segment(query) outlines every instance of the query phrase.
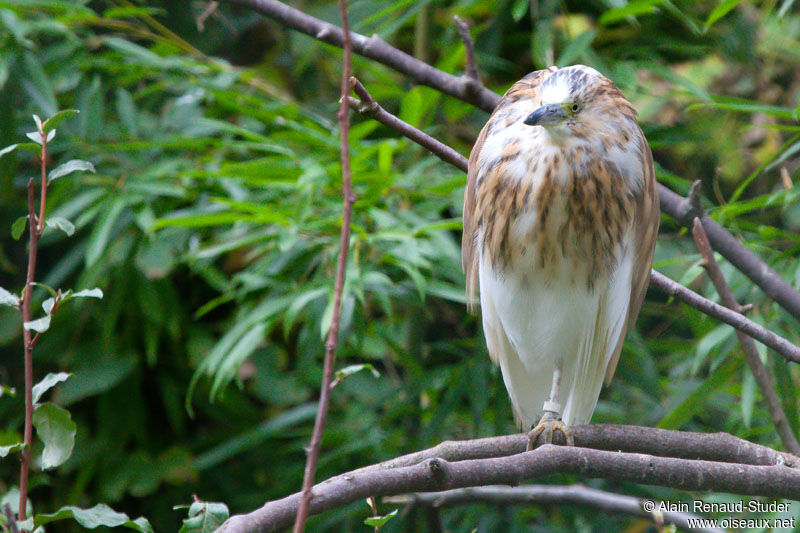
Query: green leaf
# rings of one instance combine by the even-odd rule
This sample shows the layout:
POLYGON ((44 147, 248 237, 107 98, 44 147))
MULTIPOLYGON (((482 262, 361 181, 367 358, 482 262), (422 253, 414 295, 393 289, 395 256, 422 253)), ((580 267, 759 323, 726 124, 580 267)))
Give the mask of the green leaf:
POLYGON ((117 199, 105 212, 95 226, 89 239, 85 254, 86 261, 87 265, 92 265, 99 259, 105 249, 118 218, 126 206, 122 199, 117 199))
POLYGON ((95 172, 95 168, 92 163, 84 160, 79 160, 71 160, 57 167, 50 172, 48 176, 48 183, 74 172, 95 172))
POLYGON ((89 509, 83 509, 72 506, 66 506, 51 514, 37 514, 34 518, 34 525, 38 527, 57 520, 73 519, 82 527, 92 529, 99 527, 126 527, 142 533, 153 533, 153 528, 145 518, 141 517, 133 521, 126 514, 115 511, 105 504, 99 504, 89 509))
POLYGON ((71 236, 75 233, 75 227, 70 221, 65 218, 61 217, 50 217, 45 220, 46 227, 51 227, 63 231, 66 235, 71 236))
POLYGON ((0 385, 0 397, 4 396, 15 397, 16 395, 16 390, 15 388, 4 385, 0 385))
POLYGON ((227 507, 224 503, 207 502, 193 502, 189 508, 188 514, 188 518, 183 520, 183 524, 178 533, 212 533, 218 529, 229 516, 229 511, 227 507))
MULTIPOLYGON (((37 131, 38 132, 29 132, 25 135, 40 147, 42 143, 42 138, 41 134, 37 131)), ((54 130, 47 133, 46 138, 47 142, 50 142, 55 136, 56 131, 54 130)))
POLYGON ((16 144, 10 145, 0 150, 0 157, 15 150, 23 150, 32 152, 39 153, 41 149, 39 145, 35 143, 18 143, 16 144))
POLYGON ((35 331, 39 333, 43 333, 47 331, 50 327, 51 317, 49 314, 44 317, 24 323, 23 326, 25 330, 31 330, 35 331))
POLYGON ((511 10, 512 17, 515 22, 519 22, 523 18, 527 12, 530 5, 530 0, 515 0, 511 10))
POLYGON ((71 294, 71 298, 81 298, 90 297, 95 298, 102 299, 104 295, 100 288, 95 288, 91 289, 85 289, 71 294))
POLYGON ((705 23, 704 29, 707 31, 712 25, 732 10, 739 4, 741 0, 723 0, 709 15, 705 23))
POLYGON ((18 442, 13 444, 0 446, 0 458, 3 458, 7 456, 12 453, 15 453, 22 450, 24 447, 24 442, 18 442))
POLYGON ((11 228, 11 235, 14 240, 19 240, 26 227, 27 223, 28 216, 21 216, 15 220, 11 228))
POLYGON ((666 2, 666 0, 638 0, 629 2, 624 6, 608 10, 601 15, 598 21, 601 25, 605 25, 620 21, 630 17, 654 13, 658 6, 666 2))
POLYGON ((10 307, 19 308, 19 298, 14 294, 10 292, 4 288, 0 287, 0 305, 8 306, 10 307))
POLYGON ((370 364, 358 364, 354 365, 350 365, 339 370, 335 374, 335 379, 340 382, 347 377, 358 372, 367 370, 370 371, 375 378, 380 378, 380 373, 370 364))
POLYGON ((71 455, 74 445, 74 440, 77 428, 68 411, 51 403, 47 402, 39 406, 33 414, 33 424, 36 428, 38 437, 45 444, 42 453, 42 468, 46 470, 56 467, 64 463, 71 455))
POLYGON ((66 109, 68 110, 63 110, 57 113, 52 116, 43 124, 41 129, 45 132, 53 130, 65 121, 70 118, 78 114, 80 111, 76 109, 66 109))
POLYGON ((379 528, 386 524, 390 519, 397 515, 399 509, 396 509, 391 512, 383 516, 379 516, 369 517, 364 520, 365 525, 379 528))
POLYGON ((35 405, 44 393, 57 384, 66 381, 71 375, 70 373, 63 372, 59 373, 49 373, 39 382, 33 386, 32 393, 32 401, 35 405))

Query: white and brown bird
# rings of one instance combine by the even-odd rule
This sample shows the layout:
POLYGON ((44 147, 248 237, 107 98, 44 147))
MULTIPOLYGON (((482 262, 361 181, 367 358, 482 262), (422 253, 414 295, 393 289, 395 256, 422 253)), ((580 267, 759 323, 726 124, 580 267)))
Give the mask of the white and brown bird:
POLYGON ((578 65, 564 68, 553 67, 531 73, 513 85, 504 95, 477 139, 470 156, 464 204, 463 264, 467 279, 467 293, 471 302, 479 290, 485 336, 491 360, 500 365, 517 422, 525 428, 540 420, 529 435, 532 444, 541 432, 551 443, 554 429, 560 429, 571 442, 567 426, 588 423, 595 408, 602 385, 613 377, 628 327, 635 321, 647 288, 659 223, 659 208, 651 150, 636 120, 636 111, 613 82, 590 67, 578 65))

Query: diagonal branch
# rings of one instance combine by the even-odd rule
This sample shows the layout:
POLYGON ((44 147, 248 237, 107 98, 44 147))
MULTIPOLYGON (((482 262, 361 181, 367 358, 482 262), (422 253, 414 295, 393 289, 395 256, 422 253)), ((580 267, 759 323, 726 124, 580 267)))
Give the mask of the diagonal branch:
POLYGON ((334 289, 333 312, 326 342, 320 398, 306 464, 300 502, 297 509, 294 533, 300 533, 304 531, 321 445, 328 410, 340 321, 341 302, 344 284, 350 237, 352 213, 355 197, 352 185, 350 163, 349 131, 350 125, 347 97, 349 93, 351 73, 351 45, 349 38, 346 0, 339 0, 339 11, 344 29, 344 53, 340 105, 338 116, 340 122, 342 179, 343 183, 343 209, 340 244, 334 289))
MULTIPOLYGON (((800 347, 749 319, 740 313, 726 308, 686 288, 654 270, 651 273, 650 283, 670 295, 676 297, 685 303, 744 332, 775 350, 791 361, 800 362, 800 347)), ((451 148, 416 128, 404 122, 381 107, 358 80, 354 79, 350 82, 361 101, 349 96, 348 101, 352 107, 361 113, 380 122, 419 144, 444 161, 465 172, 467 171, 468 162, 466 158, 451 148)))
MULTIPOLYGON (((800 453, 800 447, 774 388, 772 381, 759 355, 753 338, 736 329, 736 334, 744 352, 746 361, 761 391, 766 403, 777 432, 787 450, 796 455, 800 453)), ((715 258, 699 218, 694 219, 693 236, 698 249, 703 257, 702 264, 715 287, 722 303, 728 308, 737 312, 741 308, 732 293, 715 258)))
POLYGON ((456 15, 454 19, 456 23, 457 29, 465 49, 465 74, 473 83, 474 87, 481 87, 477 65, 474 54, 474 47, 469 28, 465 21, 456 15))
POLYGON ((430 507, 440 507, 479 502, 491 503, 505 506, 511 504, 575 504, 591 507, 607 512, 627 514, 652 520, 660 530, 664 523, 672 524, 683 529, 707 533, 724 533, 723 529, 707 527, 697 527, 692 522, 701 517, 688 513, 656 510, 657 501, 619 494, 575 484, 576 485, 524 485, 516 487, 500 486, 469 487, 439 492, 427 492, 385 497, 382 502, 394 504, 424 505, 430 507), (654 506, 649 512, 643 506, 654 506))
MULTIPOLYGON (((374 60, 410 77, 418 83, 425 85, 472 104, 486 111, 490 111, 495 107, 498 97, 494 92, 484 87, 474 88, 469 79, 455 76, 444 72, 388 44, 376 35, 369 37, 353 32, 349 32, 354 52, 367 58, 374 60)), ((343 46, 344 34, 341 28, 311 16, 276 0, 225 0, 230 4, 248 7, 286 26, 306 34, 316 39, 339 47, 343 46)))
MULTIPOLYGON (((410 77, 415 81, 471 104, 489 113, 494 109, 501 97, 482 85, 476 92, 472 89, 469 77, 456 77, 415 58, 390 45, 375 35, 370 38, 351 32, 354 52, 374 60, 410 77)), ((765 262, 710 217, 702 215, 701 220, 712 246, 764 291, 771 298, 800 321, 800 293, 765 262)), ((343 33, 341 28, 315 18, 276 0, 225 0, 229 3, 248 7, 287 26, 330 44, 341 47, 343 42, 343 33)), ((691 228, 696 213, 687 199, 658 183, 661 210, 675 219, 687 228, 691 228)))
MULTIPOLYGON (((428 459, 418 464, 390 469, 373 469, 351 472, 315 486, 309 513, 315 514, 370 496, 391 495, 423 491, 436 491, 491 484, 517 485, 526 480, 560 473, 670 487, 690 491, 708 490, 780 498, 800 499, 800 470, 781 465, 760 466, 655 456, 644 454, 599 450, 570 446, 544 445, 534 450, 509 456, 465 460, 452 462, 439 458, 428 459)), ((272 531, 286 526, 293 519, 301 495, 295 494, 273 501, 250 513, 231 517, 219 528, 218 533, 240 533, 256 531, 272 531)))

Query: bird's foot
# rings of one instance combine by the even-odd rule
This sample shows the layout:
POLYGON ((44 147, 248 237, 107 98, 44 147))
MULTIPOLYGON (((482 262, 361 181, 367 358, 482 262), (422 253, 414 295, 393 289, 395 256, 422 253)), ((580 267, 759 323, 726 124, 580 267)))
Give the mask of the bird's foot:
POLYGON ((574 446, 574 441, 571 430, 559 418, 559 414, 558 410, 553 410, 545 409, 542 417, 539 421, 528 434, 528 442, 526 448, 526 452, 536 448, 537 442, 541 435, 542 440, 542 444, 550 444, 554 443, 554 437, 556 432, 560 432, 563 436, 563 440, 569 446, 574 446))

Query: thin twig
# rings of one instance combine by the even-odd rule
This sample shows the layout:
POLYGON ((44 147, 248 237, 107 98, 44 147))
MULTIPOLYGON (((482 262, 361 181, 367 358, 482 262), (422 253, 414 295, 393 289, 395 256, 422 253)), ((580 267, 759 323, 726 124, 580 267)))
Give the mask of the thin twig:
POLYGON ((427 492, 385 497, 382 502, 396 505, 403 504, 422 505, 432 507, 440 507, 481 502, 503 505, 516 504, 575 504, 587 506, 608 512, 621 513, 651 519, 659 525, 664 523, 673 524, 683 529, 708 533, 724 533, 723 529, 698 527, 691 524, 690 520, 700 518, 696 515, 681 512, 661 511, 647 512, 642 505, 659 502, 610 492, 575 484, 562 486, 558 485, 524 485, 516 487, 499 486, 470 487, 440 492, 427 492))
POLYGON ((465 75, 469 78, 480 85, 480 80, 474 53, 474 47, 469 28, 465 21, 456 15, 454 17, 457 28, 465 50, 465 75))
MULTIPOLYGON (((494 484, 517 485, 526 480, 557 474, 576 474, 587 477, 662 486, 691 491, 710 491, 793 499, 800 499, 800 470, 781 465, 758 466, 676 458, 547 444, 531 451, 508 456, 450 462, 435 457, 413 466, 348 473, 314 487, 315 496, 308 510, 313 515, 372 495, 381 496, 423 491, 439 491, 464 487, 494 484)), ((300 494, 296 494, 268 503, 251 513, 231 517, 219 528, 218 533, 240 533, 280 529, 290 523, 299 504, 300 494)))
POLYGON ((340 244, 334 289, 333 311, 331 323, 326 342, 320 398, 305 469, 301 500, 297 510, 294 533, 302 533, 305 529, 305 524, 308 514, 309 503, 312 497, 311 491, 314 484, 315 476, 329 403, 340 321, 340 313, 349 246, 353 203, 355 199, 351 181, 349 135, 349 106, 347 100, 350 88, 351 68, 351 46, 347 13, 346 0, 339 0, 338 5, 344 31, 343 47, 344 51, 340 106, 338 116, 340 122, 342 179, 343 185, 343 209, 340 244))
MULTIPOLYGON (((488 112, 493 111, 501 96, 482 86, 477 92, 473 90, 468 77, 457 77, 442 71, 401 51, 375 36, 370 38, 351 32, 355 52, 407 75, 417 82, 464 101, 488 112)), ((701 219, 712 246, 764 291, 771 298, 800 321, 800 293, 765 262, 721 226, 706 215, 701 219)), ((341 47, 343 40, 342 29, 274 0, 225 0, 229 3, 248 7, 286 26, 307 34, 319 40, 341 47)), ((685 198, 659 183, 658 187, 661 210, 674 218, 687 228, 691 228, 694 216, 693 211, 685 198)))
MULTIPOLYGON (((785 448, 790 452, 796 455, 800 454, 800 447, 778 397, 771 378, 760 357, 754 341, 751 337, 736 329, 736 334, 744 352, 747 363, 766 402, 769 413, 785 448)), ((699 218, 695 217, 692 231, 695 243, 703 258, 701 263, 716 289, 721 301, 727 308, 738 312, 740 308, 716 260, 699 218)))
MULTIPOLYGON (((35 211, 35 189, 33 179, 29 180, 27 186, 29 239, 28 262, 26 281, 21 309, 23 324, 31 321, 31 305, 36 263, 38 252, 38 242, 44 226, 46 203, 47 177, 47 133, 39 129, 41 144, 40 160, 41 168, 40 212, 37 219, 35 211)), ((33 402, 32 398, 33 380, 33 369, 32 356, 34 344, 31 331, 23 326, 24 358, 25 388, 25 415, 23 439, 24 445, 21 453, 18 518, 20 522, 26 520, 26 511, 32 440, 32 432, 33 402)))
MULTIPOLYGON (((687 304, 744 332, 775 350, 791 361, 800 362, 800 348, 789 341, 738 313, 713 302, 653 270, 651 274, 650 283, 687 304)), ((348 98, 351 107, 368 117, 372 118, 419 144, 444 161, 465 172, 467 171, 468 162, 466 158, 451 148, 418 129, 404 122, 381 107, 357 79, 353 83, 354 89, 361 99, 348 98)), ((716 224, 705 216, 704 225, 716 224)))
POLYGON ((197 18, 196 21, 196 26, 199 32, 203 32, 205 29, 205 22, 217 9, 219 5, 219 1, 213 0, 208 3, 208 4, 197 18))

